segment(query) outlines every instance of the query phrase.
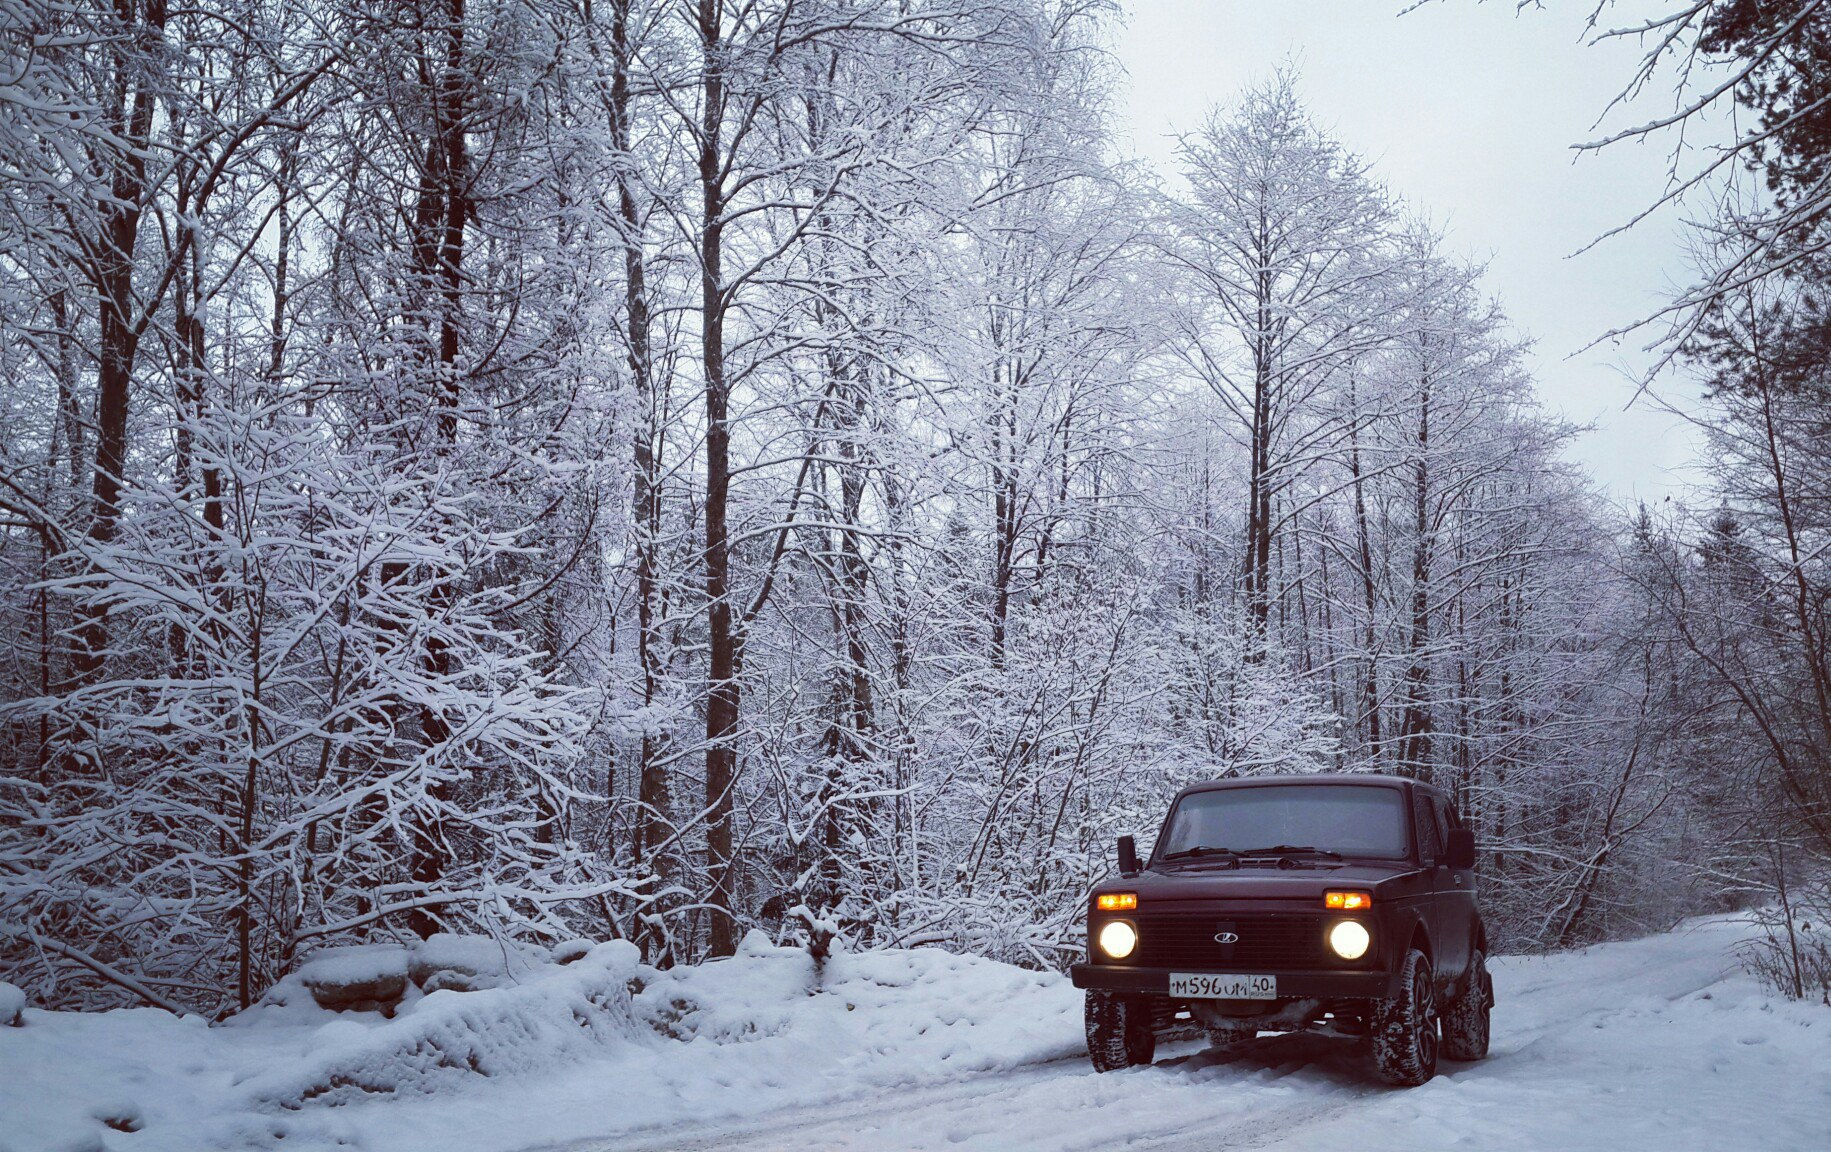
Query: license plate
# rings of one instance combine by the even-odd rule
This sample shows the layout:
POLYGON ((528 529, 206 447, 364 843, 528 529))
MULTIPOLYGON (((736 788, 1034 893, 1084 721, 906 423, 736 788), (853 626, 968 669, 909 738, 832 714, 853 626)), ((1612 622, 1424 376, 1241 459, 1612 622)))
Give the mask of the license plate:
POLYGON ((1276 976, 1269 975, 1172 973, 1169 978, 1169 995, 1182 997, 1268 1000, 1278 998, 1276 976))

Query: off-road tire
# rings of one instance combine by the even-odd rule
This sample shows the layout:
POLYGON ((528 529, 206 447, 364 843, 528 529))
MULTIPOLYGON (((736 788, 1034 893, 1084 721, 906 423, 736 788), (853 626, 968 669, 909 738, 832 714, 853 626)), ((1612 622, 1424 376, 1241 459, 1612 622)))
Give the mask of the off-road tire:
POLYGON ((1475 1061, 1484 1058, 1488 1052, 1490 1035, 1490 1011, 1494 1001, 1491 978, 1487 971, 1483 952, 1476 948, 1471 956, 1470 975, 1462 994, 1450 1003, 1442 1015, 1442 1056, 1457 1061, 1475 1061))
POLYGON ((1155 1042, 1150 1001, 1143 998, 1093 990, 1085 992, 1085 1030, 1089 1054, 1096 1071, 1104 1073, 1136 1065, 1150 1064, 1154 1055, 1155 1042))
POLYGON ((1417 948, 1407 952, 1399 972, 1399 989, 1395 998, 1375 1000, 1369 1022, 1370 1044, 1375 1072, 1383 1081, 1394 1086, 1413 1087, 1427 1083, 1435 1074, 1440 1044, 1433 970, 1429 959, 1417 948))

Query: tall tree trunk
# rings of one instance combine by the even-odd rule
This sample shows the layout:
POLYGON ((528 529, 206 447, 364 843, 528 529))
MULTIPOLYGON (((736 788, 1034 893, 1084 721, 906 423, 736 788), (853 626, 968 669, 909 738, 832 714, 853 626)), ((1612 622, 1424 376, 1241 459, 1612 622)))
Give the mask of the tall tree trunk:
POLYGON ((1401 720, 1400 763, 1407 772, 1417 778, 1426 778, 1429 771, 1432 719, 1427 695, 1429 690, 1430 602, 1429 590, 1432 558, 1432 528, 1429 517, 1430 473, 1429 463, 1431 392, 1431 372, 1427 365, 1421 375, 1413 479, 1414 526, 1409 654, 1410 659, 1405 679, 1405 705, 1401 720))
POLYGON ((1013 355, 1000 356, 994 371, 994 389, 999 403, 991 415, 993 473, 993 546, 991 628, 991 661, 994 668, 1003 668, 1006 659, 1008 620, 1019 530, 1017 414, 1020 369, 1013 355))
MULTIPOLYGON (((466 137, 465 78, 465 0, 443 0, 443 9, 422 57, 429 83, 436 68, 437 84, 428 83, 434 121, 415 219, 421 228, 416 249, 419 277, 436 302, 437 326, 433 378, 439 451, 448 455, 456 445, 461 393, 458 365, 460 347, 465 227, 472 210, 466 137)), ((440 779, 427 786, 433 807, 411 830, 410 876, 422 891, 438 888, 451 864, 450 834, 441 810, 455 798, 452 782, 440 779)), ((423 657, 424 669, 437 681, 451 675, 450 652, 435 631, 427 640, 423 657)), ((410 929, 423 939, 442 929, 440 903, 414 907, 407 916, 410 929)), ((422 736, 428 746, 440 745, 451 736, 444 717, 428 706, 421 713, 422 736)), ((456 590, 447 579, 433 586, 426 610, 435 616, 445 613, 455 601, 456 590)))
POLYGON ((726 302, 722 280, 722 248, 725 202, 722 130, 726 85, 721 0, 698 0, 698 25, 702 56, 702 112, 697 157, 702 206, 700 235, 702 364, 705 378, 706 436, 705 559, 709 660, 706 714, 705 789, 707 860, 711 888, 706 899, 712 910, 708 948, 714 957, 735 953, 733 830, 733 792, 737 774, 736 743, 740 704, 736 668, 737 644, 731 602, 729 541, 727 523, 729 479, 729 384, 726 376, 724 330, 726 302))
MULTIPOLYGON (((120 144, 111 175, 109 200, 99 206, 100 234, 94 238, 93 276, 98 308, 99 330, 95 452, 88 540, 94 546, 106 546, 116 538, 127 451, 131 380, 142 330, 136 318, 133 280, 140 223, 147 189, 146 156, 157 100, 140 71, 154 66, 140 55, 136 38, 162 39, 168 10, 162 0, 152 0, 129 27, 134 35, 124 35, 114 49, 114 90, 123 94, 107 118, 109 130, 120 144)), ((100 670, 108 643, 108 629, 103 607, 94 603, 80 612, 73 671, 78 682, 91 681, 100 670)))
POLYGON ((1350 376, 1350 404, 1353 409, 1349 431, 1349 462, 1351 477, 1358 563, 1364 613, 1363 652, 1365 664, 1362 691, 1362 713, 1365 719, 1368 752, 1376 759, 1380 756, 1382 743, 1381 710, 1378 679, 1378 647, 1377 592, 1360 448, 1360 417, 1357 392, 1350 376))
POLYGON ((194 432, 202 429, 207 410, 205 384, 207 378, 205 307, 201 250, 195 233, 194 216, 187 210, 186 197, 180 194, 179 270, 174 280, 173 299, 175 377, 178 403, 175 462, 178 483, 187 500, 196 498, 201 487, 203 518, 213 541, 219 541, 224 525, 222 474, 217 462, 198 458, 194 432))
MULTIPOLYGON (((1245 654, 1250 662, 1259 662, 1266 657, 1271 599, 1271 448, 1275 379, 1271 273, 1261 270, 1255 279, 1257 329, 1252 342, 1253 382, 1248 481, 1248 512, 1244 572, 1251 632, 1245 654)), ((1262 211, 1258 239, 1260 252, 1268 252, 1272 245, 1262 211)))

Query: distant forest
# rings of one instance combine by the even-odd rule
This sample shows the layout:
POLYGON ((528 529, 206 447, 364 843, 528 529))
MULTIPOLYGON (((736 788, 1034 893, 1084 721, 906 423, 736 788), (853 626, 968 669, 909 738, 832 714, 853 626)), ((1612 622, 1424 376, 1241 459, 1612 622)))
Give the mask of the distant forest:
POLYGON ((1673 79, 1678 107, 1626 139, 1738 100, 1747 131, 1727 153, 1676 155, 1676 193, 1701 206, 1693 284, 1647 332, 1667 353, 1659 389, 1707 430, 1709 491, 1655 509, 1614 507, 1563 453, 1575 430, 1539 407, 1519 334, 1420 211, 1305 111, 1300 77, 1283 72, 1191 123, 1172 172, 1126 160, 1112 142, 1114 5, 1089 0, 0 0, 0 972, 56 1008, 147 1002, 218 1014, 252 1002, 316 946, 452 930, 531 940, 627 938, 663 967, 729 954, 751 929, 816 950, 939 945, 1045 969, 1079 957, 1083 900, 1123 832, 1149 839, 1173 789, 1204 778, 1278 771, 1391 771, 1443 786, 1479 834, 1483 896, 1498 950, 1540 950, 1655 929, 1702 910, 1758 905, 1772 923, 1756 964, 1793 996, 1831 996, 1831 338, 1824 210, 1831 201, 1831 3, 1698 0, 1647 30, 1642 90, 1673 79))

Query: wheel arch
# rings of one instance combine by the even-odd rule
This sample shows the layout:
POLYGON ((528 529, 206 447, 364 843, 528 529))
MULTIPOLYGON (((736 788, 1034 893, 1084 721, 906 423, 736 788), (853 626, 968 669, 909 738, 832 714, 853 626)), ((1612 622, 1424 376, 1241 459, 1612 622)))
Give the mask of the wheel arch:
POLYGON ((1414 948, 1419 951, 1435 966, 1435 957, 1427 925, 1423 918, 1419 917, 1415 920, 1409 937, 1408 948, 1414 948))

